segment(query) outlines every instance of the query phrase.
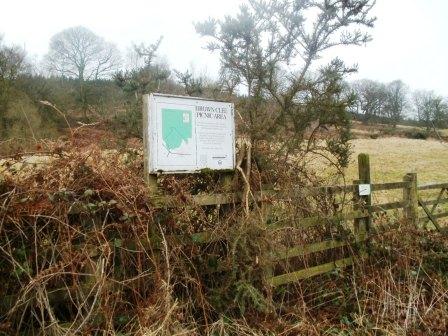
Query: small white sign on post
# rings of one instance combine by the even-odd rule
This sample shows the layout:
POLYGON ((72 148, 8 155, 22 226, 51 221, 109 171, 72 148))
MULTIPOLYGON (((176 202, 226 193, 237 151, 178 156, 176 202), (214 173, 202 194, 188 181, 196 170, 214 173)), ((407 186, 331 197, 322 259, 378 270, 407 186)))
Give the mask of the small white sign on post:
POLYGON ((234 107, 232 103, 219 102, 200 98, 157 94, 145 95, 144 114, 145 163, 148 173, 172 173, 197 172, 203 169, 224 170, 230 170, 235 168, 235 136, 234 107))
POLYGON ((358 187, 359 192, 359 196, 367 196, 371 194, 371 185, 369 184, 359 184, 358 187))

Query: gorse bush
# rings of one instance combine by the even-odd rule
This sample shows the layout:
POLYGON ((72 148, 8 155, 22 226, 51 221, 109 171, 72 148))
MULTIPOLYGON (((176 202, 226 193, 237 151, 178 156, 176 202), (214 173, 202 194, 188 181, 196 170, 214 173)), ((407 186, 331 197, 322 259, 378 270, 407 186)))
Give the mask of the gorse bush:
MULTIPOLYGON (((174 71, 156 56, 162 39, 155 43, 134 45, 132 66, 118 68, 119 56, 115 47, 84 27, 69 28, 53 36, 46 62, 55 77, 37 76, 30 68, 21 49, 0 44, 0 282, 0 334, 85 335, 311 335, 448 334, 447 240, 438 234, 418 231, 400 217, 376 216, 367 246, 358 240, 351 222, 327 219, 357 206, 349 195, 336 196, 331 189, 307 193, 313 187, 334 184, 350 161, 350 115, 360 102, 360 91, 356 93, 344 80, 356 70, 337 58, 319 67, 315 62, 329 49, 339 45, 361 45, 371 40, 368 31, 376 20, 371 16, 374 0, 318 1, 250 1, 235 15, 196 24, 197 32, 209 40, 208 49, 219 52, 221 68, 219 80, 213 81, 189 71, 174 71), (153 92, 194 95, 235 102, 238 139, 236 173, 205 170, 195 175, 156 175, 158 189, 145 184, 141 143, 142 131, 142 95, 153 92), (271 276, 302 270, 353 256, 355 266, 273 288, 271 276), (321 157, 338 174, 322 178, 307 165, 311 157, 321 157), (301 249, 316 243, 344 242, 349 244, 306 255, 301 249), (94 47, 94 52, 85 68, 77 57, 94 47), (317 218, 316 225, 301 225, 309 216, 317 218), (68 55, 59 51, 64 45, 70 49, 68 55), (388 225, 388 231, 380 235, 383 223, 388 225), (206 200, 214 194, 218 204, 206 200), (299 251, 289 259, 292 247, 299 251), (236 193, 229 202, 227 193, 236 193), (70 43, 80 37, 83 43, 70 43), (200 198, 205 206, 193 201, 200 198)), ((395 126, 404 110, 404 83, 392 82, 387 93, 377 82, 371 89, 387 102, 375 97, 371 112, 362 107, 368 120, 387 120, 395 126), (388 116, 376 116, 378 108, 387 108, 388 116)), ((438 125, 443 125, 446 107, 441 99, 428 96, 418 115, 436 111, 438 125)), ((407 131, 406 136, 420 139, 429 132, 407 131)), ((383 129, 379 134, 396 135, 396 127, 383 129)))
POLYGON ((413 139, 417 139, 426 140, 429 136, 430 135, 428 131, 420 130, 408 130, 410 131, 405 131, 405 136, 408 138, 413 139))

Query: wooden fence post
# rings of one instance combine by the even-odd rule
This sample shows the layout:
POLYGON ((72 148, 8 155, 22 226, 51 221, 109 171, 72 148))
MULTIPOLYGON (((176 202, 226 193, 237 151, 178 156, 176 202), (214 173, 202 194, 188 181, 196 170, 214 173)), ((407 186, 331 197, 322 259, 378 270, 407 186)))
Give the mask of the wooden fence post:
POLYGON ((413 225, 417 228, 418 226, 418 204, 417 173, 409 173, 404 176, 403 181, 409 183, 409 186, 403 189, 403 200, 406 205, 404 213, 406 219, 413 225))
MULTIPOLYGON (((359 179, 353 183, 357 184, 371 184, 370 163, 368 154, 362 153, 358 155, 358 169, 359 179)), ((366 240, 368 236, 369 232, 371 228, 371 217, 370 212, 367 217, 355 219, 354 222, 354 227, 356 239, 362 242, 366 240)), ((365 207, 369 211, 372 203, 370 194, 365 196, 359 196, 359 188, 354 193, 354 206, 355 210, 361 210, 365 207)))
POLYGON ((143 126, 143 138, 144 160, 144 176, 145 180, 148 178, 149 174, 149 166, 148 168, 149 162, 148 158, 149 160, 148 154, 149 156, 149 149, 148 151, 149 146, 148 131, 148 124, 149 104, 149 100, 150 98, 148 94, 146 94, 142 96, 143 102, 142 108, 143 126))
POLYGON ((143 105, 142 109, 143 119, 143 132, 144 154, 144 178, 146 183, 150 190, 151 194, 157 195, 158 191, 157 176, 149 174, 149 138, 148 140, 149 132, 148 118, 149 114, 149 101, 150 97, 148 93, 143 96, 143 105))
MULTIPOLYGON (((361 203, 361 197, 360 199, 358 188, 354 188, 356 189, 353 192, 353 209, 356 213, 356 211, 360 211, 362 210, 361 203)), ((359 241, 360 237, 360 234, 361 222, 360 218, 355 218, 354 221, 354 232, 356 240, 359 241)), ((358 185, 362 183, 358 180, 354 180, 353 183, 354 185, 358 185)))

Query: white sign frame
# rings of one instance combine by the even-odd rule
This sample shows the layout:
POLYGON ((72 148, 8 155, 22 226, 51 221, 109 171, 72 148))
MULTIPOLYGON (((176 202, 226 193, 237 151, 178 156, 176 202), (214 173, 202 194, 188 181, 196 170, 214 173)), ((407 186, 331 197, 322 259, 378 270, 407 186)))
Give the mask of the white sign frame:
POLYGON ((143 97, 144 102, 143 106, 145 169, 145 174, 170 173, 196 173, 208 169, 223 171, 235 170, 235 126, 234 107, 232 103, 216 101, 202 98, 153 93, 143 97))
POLYGON ((371 184, 359 184, 358 186, 359 196, 367 196, 371 195, 371 184))

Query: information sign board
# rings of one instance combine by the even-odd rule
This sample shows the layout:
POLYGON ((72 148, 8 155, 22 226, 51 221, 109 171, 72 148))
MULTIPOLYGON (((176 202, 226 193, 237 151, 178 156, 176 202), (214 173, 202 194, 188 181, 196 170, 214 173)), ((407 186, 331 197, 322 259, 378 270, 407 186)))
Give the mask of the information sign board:
POLYGON ((145 98, 150 101, 145 105, 144 116, 147 120, 144 131, 146 139, 145 144, 146 162, 149 173, 163 173, 196 172, 203 169, 226 170, 235 169, 235 135, 234 112, 233 104, 191 97, 156 94, 145 98))

